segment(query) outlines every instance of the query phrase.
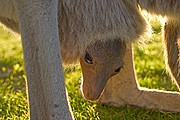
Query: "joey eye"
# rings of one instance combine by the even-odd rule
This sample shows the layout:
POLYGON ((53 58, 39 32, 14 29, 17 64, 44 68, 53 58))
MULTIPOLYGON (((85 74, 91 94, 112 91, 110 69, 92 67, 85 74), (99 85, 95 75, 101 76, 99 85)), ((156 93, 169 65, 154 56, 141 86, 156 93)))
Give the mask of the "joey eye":
POLYGON ((90 54, 86 52, 85 57, 84 56, 85 61, 89 64, 93 64, 93 60, 91 55, 90 54))

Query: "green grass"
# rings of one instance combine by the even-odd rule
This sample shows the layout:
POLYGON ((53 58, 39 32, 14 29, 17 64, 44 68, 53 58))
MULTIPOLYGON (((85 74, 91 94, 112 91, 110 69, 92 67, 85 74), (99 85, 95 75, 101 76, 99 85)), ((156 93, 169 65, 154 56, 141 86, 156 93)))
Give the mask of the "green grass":
MULTIPOLYGON (((25 82, 26 79, 24 71, 22 51, 20 38, 11 34, 0 27, 0 120, 25 120, 29 118, 29 111, 27 103, 26 91, 25 82)), ((109 107, 104 105, 92 103, 87 101, 82 98, 80 91, 80 83, 81 71, 79 66, 72 69, 68 68, 64 70, 66 79, 66 85, 68 90, 69 98, 73 112, 74 116, 77 120, 131 120, 161 120, 159 119, 168 120, 180 120, 180 114, 176 113, 168 112, 153 110, 148 110, 144 108, 140 108, 131 106, 125 106, 117 108, 109 107)), ((135 44, 134 47, 136 70, 138 79, 141 86, 151 88, 155 88, 165 90, 177 90, 177 87, 173 84, 171 80, 166 73, 161 42, 160 24, 151 21, 156 34, 153 34, 153 37, 144 45, 139 45, 135 44)))

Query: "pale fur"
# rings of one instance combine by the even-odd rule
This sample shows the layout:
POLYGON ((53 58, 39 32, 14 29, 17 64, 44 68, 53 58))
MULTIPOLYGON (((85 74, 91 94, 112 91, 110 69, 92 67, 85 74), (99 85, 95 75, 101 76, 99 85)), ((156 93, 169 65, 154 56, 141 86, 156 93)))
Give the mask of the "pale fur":
POLYGON ((165 59, 167 71, 168 71, 172 78, 175 82, 177 85, 179 89, 180 85, 180 26, 178 22, 177 24, 177 21, 170 19, 168 19, 165 24, 163 28, 163 40, 164 50, 165 58, 167 59, 165 59))
MULTIPOLYGON (((73 63, 77 62, 80 56, 84 51, 88 45, 93 43, 97 40, 105 41, 111 39, 116 39, 120 38, 125 41, 133 42, 139 38, 147 33, 148 29, 147 25, 148 25, 140 13, 137 6, 135 6, 131 0, 113 0, 113 2, 109 0, 105 0, 101 1, 97 0, 63 0, 61 4, 59 1, 59 9, 58 11, 61 16, 59 16, 59 27, 61 38, 61 48, 62 58, 65 63, 73 63), (125 29, 130 28, 132 29, 125 29)), ((9 17, 13 14, 12 11, 15 11, 14 7, 11 1, 5 2, 3 0, 2 6, 8 6, 8 2, 10 2, 11 9, 4 14, 0 17, 0 21, 13 30, 19 33, 19 29, 17 28, 18 22, 17 17, 9 17)))
POLYGON ((137 0, 140 6, 144 9, 151 13, 158 15, 170 17, 172 19, 179 21, 180 17, 180 1, 178 0, 137 0))
MULTIPOLYGON (((109 80, 109 82, 106 87, 102 96, 99 100, 101 102, 106 104, 115 106, 132 105, 149 108, 152 109, 158 109, 168 111, 180 112, 180 93, 178 92, 164 91, 160 90, 152 89, 141 88, 138 83, 135 73, 133 60, 132 49, 128 49, 125 56, 125 64, 124 68, 121 73, 120 73, 116 76, 112 78, 114 80, 109 80)), ((173 80, 177 83, 177 87, 179 88, 180 84, 180 54, 180 41, 179 43, 180 37, 180 27, 179 23, 180 19, 179 17, 180 9, 180 1, 178 0, 138 0, 139 4, 140 2, 140 7, 146 10, 151 13, 158 15, 166 16, 168 18, 166 22, 163 26, 163 41, 165 57, 167 69, 173 80)))
MULTIPOLYGON (((140 13, 137 6, 137 1, 127 0, 52 0, 38 0, 34 1, 20 0, 0 0, 0 22, 4 23, 8 27, 17 32, 21 31, 26 71, 28 80, 29 99, 31 112, 31 119, 73 119, 71 113, 70 107, 68 105, 67 98, 65 92, 65 87, 61 63, 61 55, 64 62, 71 63, 76 61, 84 51, 88 45, 93 44, 96 40, 105 41, 119 38, 124 41, 132 42, 138 39, 139 37, 147 32, 147 26, 146 22, 140 13), (60 40, 60 50, 59 47, 59 38, 60 40), (19 24, 20 28, 16 28, 19 24), (61 48, 61 54, 60 53, 61 48)), ((165 2, 162 6, 166 5, 166 0, 165 2)), ((174 11, 179 11, 179 8, 174 11)))
POLYGON ((27 79, 28 93, 30 108, 30 118, 33 120, 69 120, 73 119, 70 106, 69 106, 66 94, 65 85, 63 74, 61 56, 59 46, 58 19, 57 13, 58 9, 58 0, 38 0, 34 1, 18 0, 13 0, 15 6, 19 25, 20 25, 20 29, 21 33, 23 49, 24 56, 25 68, 27 75, 27 79))
POLYGON ((112 39, 116 39, 121 38, 121 40, 128 41, 132 42, 136 40, 142 35, 146 33, 148 28, 146 22, 139 12, 137 7, 133 6, 133 2, 130 0, 112 0, 114 1, 106 0, 65 0, 63 1, 62 10, 58 11, 63 13, 61 17, 59 23, 60 33, 62 38, 62 42, 61 50, 64 61, 68 61, 73 62, 79 55, 83 53, 87 46, 88 45, 94 43, 97 39, 102 41, 112 39), (130 28, 132 29, 125 29, 130 28))

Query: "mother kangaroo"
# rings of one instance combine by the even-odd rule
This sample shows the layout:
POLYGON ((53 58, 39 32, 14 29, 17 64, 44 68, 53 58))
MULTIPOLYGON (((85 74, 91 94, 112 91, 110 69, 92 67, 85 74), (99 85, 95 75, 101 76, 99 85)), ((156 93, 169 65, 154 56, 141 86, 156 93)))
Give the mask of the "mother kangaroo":
MULTIPOLYGON (((153 9, 153 0, 79 0, 4 0, 0 0, 0 22, 14 31, 21 34, 25 64, 25 68, 27 76, 27 80, 31 119, 35 120, 46 119, 59 120, 73 119, 70 106, 69 106, 65 89, 64 78, 62 68, 62 59, 64 63, 72 63, 78 60, 83 55, 88 58, 87 62, 91 63, 89 55, 86 50, 88 46, 100 41, 102 42, 118 40, 124 52, 124 42, 133 42, 148 32, 146 22, 138 9, 138 3, 139 3, 146 7, 147 4, 151 3, 153 9)), ((86 89, 86 97, 94 100, 99 97, 107 81, 100 83, 93 86, 101 88, 91 93, 90 89, 86 89)), ((174 9, 166 14, 172 15, 171 14, 180 9, 178 0, 172 0, 177 9, 173 5, 168 9, 174 9)), ((163 2, 165 3, 157 8, 163 9, 169 1, 161 0, 155 0, 163 2)), ((119 71, 122 64, 113 68, 113 72, 119 71)), ((156 10, 161 14, 162 10, 156 10)), ((178 13, 176 17, 180 17, 178 13)))

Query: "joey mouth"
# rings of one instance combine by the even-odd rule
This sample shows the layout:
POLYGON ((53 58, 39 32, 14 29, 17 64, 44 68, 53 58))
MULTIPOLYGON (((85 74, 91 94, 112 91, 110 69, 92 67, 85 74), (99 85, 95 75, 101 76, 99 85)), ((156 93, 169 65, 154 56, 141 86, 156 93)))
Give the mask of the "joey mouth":
POLYGON ((108 80, 108 78, 104 78, 94 77, 86 75, 85 78, 83 76, 83 82, 81 86, 81 88, 84 98, 91 101, 95 101, 98 100, 98 99, 101 95, 102 94, 106 84, 108 80))

